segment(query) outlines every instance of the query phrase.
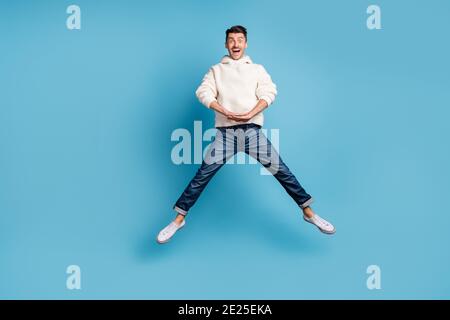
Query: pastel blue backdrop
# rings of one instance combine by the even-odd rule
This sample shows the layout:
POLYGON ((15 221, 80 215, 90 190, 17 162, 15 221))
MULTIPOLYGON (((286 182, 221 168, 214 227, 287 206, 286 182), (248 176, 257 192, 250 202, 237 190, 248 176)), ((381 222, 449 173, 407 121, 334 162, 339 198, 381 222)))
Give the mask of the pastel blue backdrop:
POLYGON ((143 1, 107 0, 41 1, 0 1, 0 297, 6 299, 107 299, 341 299, 450 298, 449 136, 450 78, 450 3, 446 1, 362 1, 143 1), (336 236, 326 236, 302 220, 299 208, 272 176, 259 175, 259 165, 229 165, 217 174, 190 213, 186 226, 167 246, 155 244, 156 233, 174 217, 172 206, 199 165, 174 165, 171 160, 171 133, 177 128, 193 129, 194 121, 202 121, 204 130, 213 127, 213 113, 198 102, 194 93, 206 71, 224 55, 224 30, 235 23, 248 27, 248 56, 265 66, 280 90, 276 101, 266 112, 265 127, 280 129, 280 151, 285 162, 316 201, 313 208, 337 226, 336 236), (368 30, 366 9, 371 3, 381 6, 382 30, 368 30), (81 290, 66 289, 66 267, 73 264, 81 267, 81 290), (81 7, 81 30, 66 29, 67 6, 74 3, 81 7), (381 290, 369 290, 366 285, 368 265, 381 267, 381 290))

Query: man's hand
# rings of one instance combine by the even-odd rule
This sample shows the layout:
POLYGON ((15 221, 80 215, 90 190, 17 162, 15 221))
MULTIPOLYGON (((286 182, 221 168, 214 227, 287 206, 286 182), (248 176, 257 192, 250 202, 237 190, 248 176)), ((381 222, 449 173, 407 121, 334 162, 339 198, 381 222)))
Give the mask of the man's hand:
POLYGON ((228 119, 238 121, 249 121, 247 120, 243 120, 242 116, 244 115, 232 112, 220 105, 217 101, 213 101, 210 106, 210 108, 222 114, 228 118, 228 119))
POLYGON ((240 114, 236 113, 233 113, 229 119, 240 122, 246 122, 248 121, 255 116, 265 109, 268 105, 266 101, 262 99, 261 98, 253 109, 245 113, 240 114))
POLYGON ((214 101, 210 104, 210 108, 222 114, 228 118, 228 119, 233 120, 239 122, 246 122, 248 121, 268 106, 267 102, 266 101, 261 99, 253 109, 245 113, 235 113, 228 110, 222 106, 216 101, 214 101))
POLYGON ((228 120, 229 119, 240 122, 246 122, 250 120, 250 119, 254 117, 254 114, 251 110, 250 112, 242 113, 243 114, 236 113, 232 113, 228 116, 228 120))

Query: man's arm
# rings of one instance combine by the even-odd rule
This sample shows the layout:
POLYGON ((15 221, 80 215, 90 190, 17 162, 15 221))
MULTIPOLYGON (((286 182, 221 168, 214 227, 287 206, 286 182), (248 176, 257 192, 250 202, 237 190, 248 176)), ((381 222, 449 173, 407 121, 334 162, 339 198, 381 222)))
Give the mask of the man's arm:
POLYGON ((208 108, 210 108, 212 102, 216 101, 217 94, 217 90, 215 80, 214 73, 212 68, 210 68, 206 74, 204 76, 202 82, 196 91, 196 95, 199 100, 202 104, 208 108))
POLYGON ((228 117, 228 116, 230 113, 229 111, 222 106, 216 101, 212 101, 208 108, 210 108, 228 117))
POLYGON ((277 88, 276 84, 272 81, 271 77, 262 65, 260 65, 259 68, 259 76, 258 83, 256 91, 256 95, 259 99, 263 99, 268 103, 266 104, 271 105, 275 99, 275 98, 277 94, 277 88))

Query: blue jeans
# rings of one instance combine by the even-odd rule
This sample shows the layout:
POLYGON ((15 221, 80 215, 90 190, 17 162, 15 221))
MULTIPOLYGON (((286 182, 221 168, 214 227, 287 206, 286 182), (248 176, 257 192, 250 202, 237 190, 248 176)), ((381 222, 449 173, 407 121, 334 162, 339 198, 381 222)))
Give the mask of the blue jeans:
POLYGON ((307 193, 283 161, 269 140, 261 130, 261 126, 252 123, 248 124, 242 124, 229 127, 218 127, 214 141, 209 147, 201 165, 194 177, 189 183, 175 204, 173 208, 179 214, 186 215, 190 209, 195 203, 206 186, 212 178, 225 163, 238 152, 243 151, 261 163, 280 183, 297 204, 301 208, 305 208, 313 202, 313 198, 307 193))

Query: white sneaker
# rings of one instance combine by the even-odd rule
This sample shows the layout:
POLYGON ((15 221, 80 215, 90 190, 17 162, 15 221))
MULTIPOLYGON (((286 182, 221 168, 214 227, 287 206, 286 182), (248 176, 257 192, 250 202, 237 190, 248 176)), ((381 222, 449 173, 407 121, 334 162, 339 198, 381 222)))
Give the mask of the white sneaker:
POLYGON ((163 229, 160 231, 157 237, 157 242, 161 244, 168 242, 175 233, 185 225, 185 220, 183 220, 180 225, 178 225, 173 221, 163 229))
POLYGON ((322 218, 316 214, 311 218, 306 217, 308 216, 303 215, 304 220, 318 227, 320 231, 326 234, 334 234, 336 230, 334 226, 329 222, 322 218))

